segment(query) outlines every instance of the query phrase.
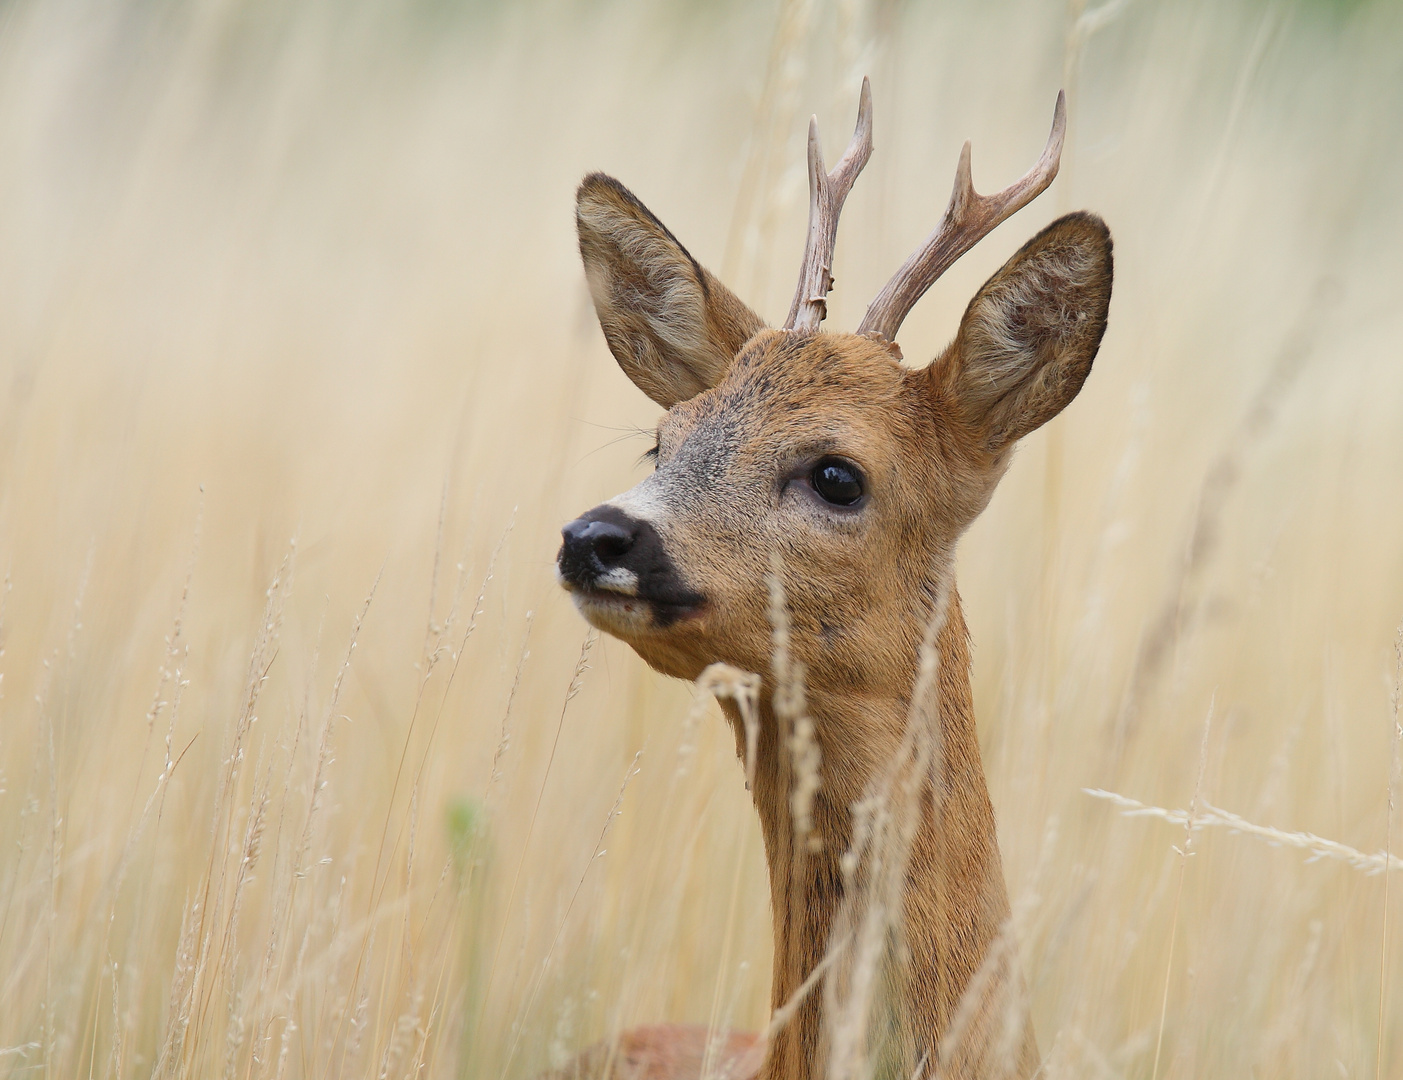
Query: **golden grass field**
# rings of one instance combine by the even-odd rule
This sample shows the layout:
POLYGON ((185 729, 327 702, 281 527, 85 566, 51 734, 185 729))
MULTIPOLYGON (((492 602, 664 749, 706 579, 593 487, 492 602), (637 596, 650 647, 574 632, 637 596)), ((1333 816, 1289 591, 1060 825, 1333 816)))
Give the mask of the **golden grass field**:
POLYGON ((0 10, 0 769, 0 1075, 19 1077, 527 1077, 620 1027, 669 1018, 755 1029, 766 1023, 770 929, 759 831, 718 710, 607 639, 593 644, 552 574, 559 524, 636 481, 657 411, 616 369, 593 319, 573 243, 572 190, 587 169, 615 173, 769 320, 782 319, 803 245, 805 120, 817 112, 831 156, 848 140, 861 75, 872 75, 877 149, 844 214, 830 326, 845 329, 942 212, 962 140, 973 137, 975 185, 989 191, 1020 175, 1041 149, 1059 85, 1069 93, 1069 145, 1055 186, 960 262, 907 321, 905 356, 923 363, 944 344, 975 287, 1039 226, 1069 208, 1100 211, 1115 233, 1117 277, 1108 336, 1079 401, 1028 442, 959 554, 983 747, 1047 1074, 1068 1077, 1403 1077, 1403 878, 1318 855, 1323 845, 1210 825, 1192 831, 1155 815, 1127 816, 1090 787, 1170 810, 1220 808, 1267 829, 1310 832, 1368 854, 1403 848, 1397 774, 1395 628, 1403 618, 1402 8, 1390 0, 903 4, 892 0, 773 0, 764 4, 235 0, 17 0, 0 10))

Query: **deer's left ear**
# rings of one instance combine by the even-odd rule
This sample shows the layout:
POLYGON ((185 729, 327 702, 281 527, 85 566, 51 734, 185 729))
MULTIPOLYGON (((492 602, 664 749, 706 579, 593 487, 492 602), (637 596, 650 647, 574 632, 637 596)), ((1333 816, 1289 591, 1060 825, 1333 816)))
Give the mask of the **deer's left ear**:
POLYGON ((577 223, 580 248, 595 308, 610 349, 627 376, 653 400, 667 409, 718 383, 745 342, 764 325, 762 320, 693 258, 662 223, 620 182, 601 173, 586 178, 577 192, 577 223))
POLYGON ((1089 373, 1106 327, 1113 275, 1111 237, 1102 219, 1090 213, 1073 213, 1055 221, 1026 244, 979 290, 965 312, 956 340, 932 373, 941 393, 965 422, 981 435, 988 451, 1000 452, 1056 415, 1075 397, 1089 373))

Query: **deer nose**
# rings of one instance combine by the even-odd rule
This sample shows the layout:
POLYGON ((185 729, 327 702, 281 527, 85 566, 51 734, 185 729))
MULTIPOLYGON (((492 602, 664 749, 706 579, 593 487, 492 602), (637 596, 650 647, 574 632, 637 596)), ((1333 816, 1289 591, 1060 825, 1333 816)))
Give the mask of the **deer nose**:
POLYGON ((613 521, 603 520, 586 515, 568 523, 562 529, 563 544, 558 557, 558 564, 562 576, 576 584, 589 585, 598 577, 617 567, 634 546, 637 539, 637 532, 626 528, 613 521))

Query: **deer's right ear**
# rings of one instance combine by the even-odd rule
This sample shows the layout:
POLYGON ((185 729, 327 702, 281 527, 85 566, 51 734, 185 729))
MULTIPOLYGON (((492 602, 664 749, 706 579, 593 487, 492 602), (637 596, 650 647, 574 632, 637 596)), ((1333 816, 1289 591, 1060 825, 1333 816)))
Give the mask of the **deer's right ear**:
POLYGON ((701 265, 633 194, 612 177, 591 173, 577 191, 577 223, 581 253, 597 315, 611 351, 631 382, 666 409, 718 383, 745 342, 764 325, 763 321, 701 265))

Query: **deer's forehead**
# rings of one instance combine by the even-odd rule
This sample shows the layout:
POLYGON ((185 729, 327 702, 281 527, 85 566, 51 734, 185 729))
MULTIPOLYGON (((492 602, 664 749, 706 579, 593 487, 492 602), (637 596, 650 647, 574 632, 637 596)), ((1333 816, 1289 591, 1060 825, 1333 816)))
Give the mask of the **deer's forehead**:
POLYGON ((845 335, 818 335, 792 342, 778 334, 743 351, 720 384, 673 408, 662 424, 662 436, 673 448, 723 453, 749 447, 777 447, 845 436, 881 441, 884 436, 900 438, 911 434, 913 402, 900 366, 868 342, 845 335))

